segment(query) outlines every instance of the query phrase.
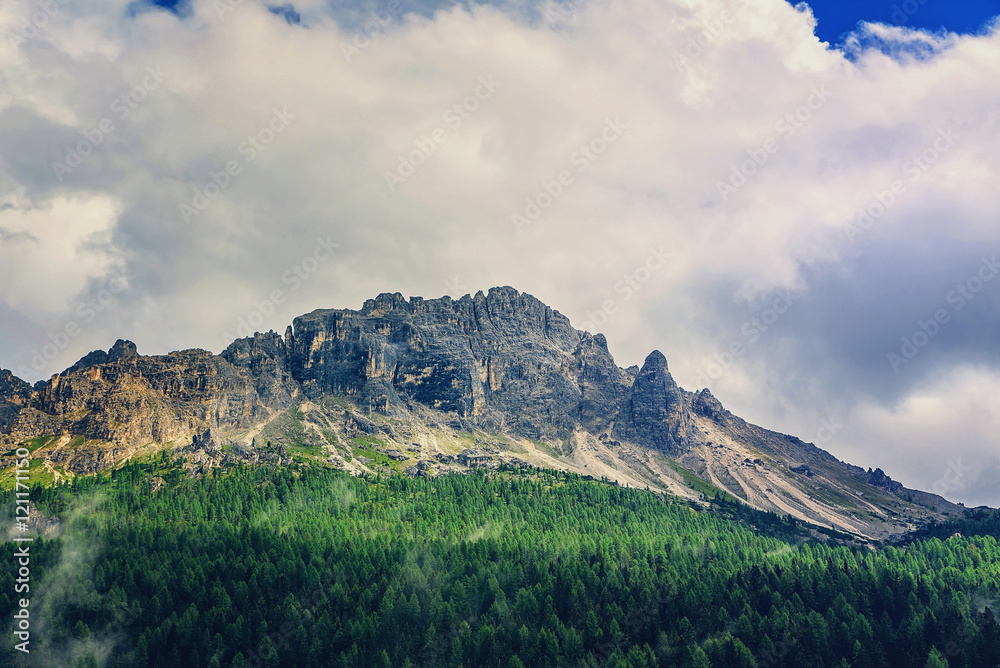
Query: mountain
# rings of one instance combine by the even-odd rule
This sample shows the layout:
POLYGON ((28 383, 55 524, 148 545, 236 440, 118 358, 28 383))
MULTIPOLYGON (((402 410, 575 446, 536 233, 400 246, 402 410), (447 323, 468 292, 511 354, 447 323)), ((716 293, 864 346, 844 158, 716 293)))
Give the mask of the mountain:
MULTIPOLYGON (((119 340, 109 351, 93 351, 64 372, 32 386, 6 371, 0 372, 0 442, 8 447, 25 444, 52 479, 90 473, 165 449, 176 450, 193 476, 233 461, 269 461, 279 465, 307 462, 344 468, 356 473, 389 468, 422 476, 504 463, 562 469, 695 499, 716 495, 737 497, 749 505, 863 537, 885 539, 961 512, 961 508, 933 494, 907 489, 884 474, 848 465, 810 443, 747 423, 725 409, 707 389, 692 393, 677 386, 660 351, 651 352, 641 367, 619 368, 609 353, 605 336, 575 330, 566 317, 529 295, 504 286, 453 300, 385 294, 366 301, 360 310, 318 310, 295 319, 282 335, 272 331, 236 341, 218 356, 203 350, 186 350, 158 356, 140 356, 132 342, 119 340)), ((0 462, 2 468, 13 466, 13 449, 0 462)))

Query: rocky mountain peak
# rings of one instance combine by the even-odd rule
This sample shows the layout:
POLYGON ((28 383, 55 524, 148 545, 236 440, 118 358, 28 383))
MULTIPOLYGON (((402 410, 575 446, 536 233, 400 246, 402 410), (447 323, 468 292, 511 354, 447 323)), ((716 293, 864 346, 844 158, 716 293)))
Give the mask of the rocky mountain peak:
POLYGON ((97 350, 90 352, 73 365, 59 375, 66 376, 81 370, 107 364, 135 362, 138 358, 137 346, 129 340, 118 339, 112 347, 106 352, 102 350, 97 350))
POLYGON ((640 371, 640 375, 649 375, 666 378, 670 377, 666 357, 658 350, 654 350, 648 354, 640 371))
POLYGON ((409 305, 407 301, 400 292, 394 293, 381 293, 374 299, 370 299, 365 301, 360 312, 365 315, 382 315, 398 309, 409 310, 409 305))
POLYGON ((133 342, 126 340, 118 339, 108 352, 107 359, 109 363, 119 363, 132 362, 138 358, 137 346, 133 342))
POLYGON ((717 421, 729 414, 718 399, 712 394, 708 388, 705 388, 693 395, 692 408, 698 413, 706 417, 717 421))
POLYGON ((881 468, 876 468, 873 472, 869 467, 867 483, 870 485, 892 491, 898 491, 903 488, 903 485, 887 476, 881 468))
MULTIPOLYGON (((310 432, 297 431, 304 446, 343 448, 360 434, 387 442, 383 450, 398 462, 434 446, 444 462, 473 435, 498 455, 508 448, 543 466, 557 466, 696 496, 689 475, 758 507, 864 531, 886 531, 891 518, 949 509, 947 500, 905 489, 905 499, 931 511, 903 507, 904 488, 879 470, 865 473, 802 441, 749 424, 728 412, 707 388, 692 394, 677 386, 662 352, 653 350, 640 366, 618 367, 603 335, 577 331, 566 317, 532 296, 507 286, 452 299, 404 298, 401 293, 383 293, 358 309, 321 309, 299 317, 281 334, 271 331, 236 340, 217 356, 205 350, 185 350, 157 356, 141 356, 131 341, 119 340, 107 351, 93 351, 64 372, 32 387, 5 370, 0 373, 0 442, 12 446, 43 435, 54 439, 40 453, 50 465, 85 474, 115 464, 151 444, 202 450, 205 457, 221 457, 223 442, 250 456, 265 456, 271 436, 311 411, 319 414, 310 432), (837 502, 828 508, 817 505, 810 491, 817 486, 837 502), (872 504, 878 502, 886 519, 871 520, 872 504)), ((288 458, 277 439, 274 457, 288 458)))
POLYGON ((11 371, 4 369, 0 369, 0 402, 5 400, 19 403, 23 403, 30 395, 32 388, 30 384, 16 376, 11 371))
POLYGON ((654 350, 646 358, 625 400, 615 424, 615 436, 620 439, 631 440, 666 453, 679 454, 684 447, 684 438, 686 434, 686 410, 690 402, 685 392, 678 387, 668 370, 666 358, 660 351, 654 350))

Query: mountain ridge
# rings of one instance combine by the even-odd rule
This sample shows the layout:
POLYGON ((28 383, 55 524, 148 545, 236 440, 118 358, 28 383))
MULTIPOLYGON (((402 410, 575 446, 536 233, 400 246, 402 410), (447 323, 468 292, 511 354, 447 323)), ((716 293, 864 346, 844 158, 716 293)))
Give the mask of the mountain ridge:
POLYGON ((220 355, 196 348, 153 356, 140 356, 134 343, 119 339, 109 351, 92 351, 66 370, 32 386, 6 371, 0 372, 0 443, 10 446, 33 442, 34 454, 55 478, 97 471, 162 448, 177 449, 194 475, 237 458, 288 464, 306 461, 341 467, 357 473, 394 467, 418 475, 467 469, 467 463, 517 463, 568 469, 698 499, 714 493, 737 497, 750 505, 874 539, 898 534, 957 513, 960 507, 932 494, 906 489, 886 476, 846 464, 810 443, 750 424, 728 411, 706 388, 692 393, 676 385, 663 354, 653 350, 640 368, 616 365, 603 335, 574 330, 568 318, 532 296, 507 286, 459 298, 426 299, 384 292, 358 309, 319 309, 293 319, 283 335, 272 331, 233 341, 220 355), (482 453, 462 458, 464 450, 482 453))

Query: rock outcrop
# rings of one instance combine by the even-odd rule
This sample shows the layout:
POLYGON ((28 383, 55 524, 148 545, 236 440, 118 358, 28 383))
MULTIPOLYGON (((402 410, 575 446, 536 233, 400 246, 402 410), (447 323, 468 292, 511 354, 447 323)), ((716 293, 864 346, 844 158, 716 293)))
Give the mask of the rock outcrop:
POLYGON ((13 422, 22 409, 30 403, 33 388, 28 383, 13 375, 10 371, 0 369, 0 434, 9 431, 13 422))
POLYGON ((690 444, 688 433, 690 423, 691 395, 680 389, 669 372, 665 356, 660 351, 653 351, 647 357, 617 413, 613 434, 617 439, 631 441, 650 448, 654 448, 672 456, 680 455, 690 444))
POLYGON ((873 471, 869 470, 867 484, 884 489, 892 492, 897 493, 904 489, 902 484, 893 480, 883 472, 882 468, 877 468, 873 471))

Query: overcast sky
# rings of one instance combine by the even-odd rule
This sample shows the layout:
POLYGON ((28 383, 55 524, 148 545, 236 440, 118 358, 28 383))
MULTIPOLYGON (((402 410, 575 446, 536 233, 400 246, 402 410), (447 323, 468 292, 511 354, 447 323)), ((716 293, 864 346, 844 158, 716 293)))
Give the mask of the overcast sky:
POLYGON ((652 349, 662 350, 678 383, 691 390, 707 385, 728 408, 750 421, 818 443, 838 457, 965 503, 1000 505, 1000 197, 1000 31, 979 23, 960 32, 913 30, 931 10, 917 3, 904 19, 873 15, 850 34, 822 32, 810 7, 777 0, 639 0, 461 5, 364 2, 329 11, 315 0, 270 9, 256 0, 197 0, 172 12, 135 2, 6 0, 0 7, 0 319, 0 365, 33 382, 59 372, 89 351, 128 337, 147 355, 196 346, 219 352, 244 328, 282 331, 294 316, 319 308, 355 308, 382 291, 438 298, 511 284, 567 315, 578 328, 604 332, 619 365, 639 364, 652 349))

